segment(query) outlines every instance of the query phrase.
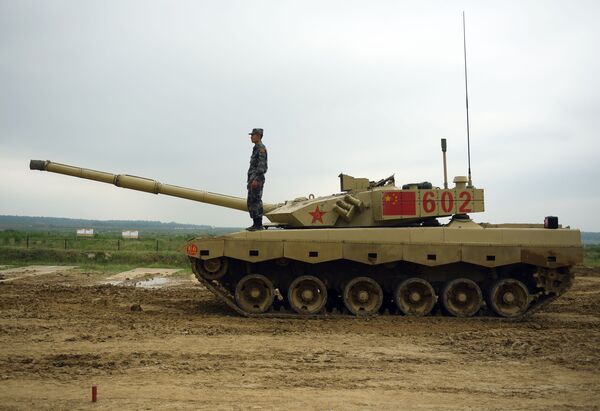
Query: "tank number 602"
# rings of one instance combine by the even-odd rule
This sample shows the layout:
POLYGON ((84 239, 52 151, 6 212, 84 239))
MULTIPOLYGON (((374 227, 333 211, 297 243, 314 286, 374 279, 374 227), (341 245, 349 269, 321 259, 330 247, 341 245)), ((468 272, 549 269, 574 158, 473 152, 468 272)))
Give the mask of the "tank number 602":
MULTIPOLYGON (((423 210, 427 213, 435 213, 439 203, 440 211, 444 213, 453 213, 456 205, 454 195, 452 191, 443 191, 439 199, 436 202, 435 193, 432 191, 428 191, 423 194, 422 203, 423 210)), ((458 213, 467 213, 473 211, 470 206, 472 199, 472 193, 469 191, 463 191, 458 193, 458 213)))

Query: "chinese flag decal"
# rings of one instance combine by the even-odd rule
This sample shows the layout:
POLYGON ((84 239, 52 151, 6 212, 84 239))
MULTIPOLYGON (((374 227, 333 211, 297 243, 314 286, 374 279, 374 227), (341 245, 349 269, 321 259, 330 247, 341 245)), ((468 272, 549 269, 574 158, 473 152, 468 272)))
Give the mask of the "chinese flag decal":
POLYGON ((314 212, 309 212, 309 213, 312 217, 312 221, 311 223, 313 224, 318 221, 323 224, 323 220, 322 218, 325 213, 326 215, 326 212, 320 210, 318 204, 314 212))
POLYGON ((393 216, 397 215, 402 216, 416 216, 416 193, 414 192, 391 191, 382 193, 382 201, 383 205, 382 210, 384 216, 393 216))

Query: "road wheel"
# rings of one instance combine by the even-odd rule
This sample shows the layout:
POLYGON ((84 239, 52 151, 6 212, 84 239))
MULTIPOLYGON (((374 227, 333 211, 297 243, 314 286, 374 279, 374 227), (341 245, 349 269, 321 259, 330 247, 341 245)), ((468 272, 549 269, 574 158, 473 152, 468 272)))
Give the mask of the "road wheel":
POLYGON ((407 279, 398 285, 394 294, 394 300, 399 310, 405 315, 418 316, 424 316, 430 313, 436 302, 436 297, 435 292, 430 283, 423 279, 414 277, 407 279))
POLYGON ((442 302, 445 309, 452 315, 458 317, 469 317, 475 315, 481 307, 483 301, 480 287, 472 280, 465 278, 459 278, 448 282, 444 288, 442 295, 442 302))
POLYGON ((268 310, 272 305, 274 298, 274 290, 272 282, 265 276, 258 274, 250 274, 242 278, 237 284, 235 294, 235 298, 240 308, 251 313, 262 313, 268 310))
POLYGON ((356 277, 349 282, 344 288, 343 293, 343 300, 346 307, 350 312, 358 316, 361 315, 371 315, 377 313, 383 302, 383 291, 379 284, 371 278, 367 277, 356 277))
POLYGON ((530 295, 526 286, 521 281, 514 279, 498 279, 490 289, 488 295, 488 303, 493 311, 500 316, 510 318, 520 316, 526 312, 529 306, 530 300, 530 295))
POLYGON ((327 298, 327 290, 325 285, 319 278, 309 275, 297 277, 291 284, 288 290, 288 300, 290 305, 293 310, 300 314, 314 314, 320 312, 326 304, 327 298))

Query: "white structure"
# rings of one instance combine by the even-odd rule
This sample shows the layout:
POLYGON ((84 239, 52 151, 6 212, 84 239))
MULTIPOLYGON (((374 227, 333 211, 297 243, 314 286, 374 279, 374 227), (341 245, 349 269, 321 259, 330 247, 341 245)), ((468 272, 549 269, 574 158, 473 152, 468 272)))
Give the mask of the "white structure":
POLYGON ((128 230, 122 232, 122 237, 125 239, 138 239, 139 237, 139 231, 135 230, 128 230))
POLYGON ((94 229, 88 229, 82 228, 84 229, 77 229, 76 232, 77 237, 93 237, 94 235, 94 229))

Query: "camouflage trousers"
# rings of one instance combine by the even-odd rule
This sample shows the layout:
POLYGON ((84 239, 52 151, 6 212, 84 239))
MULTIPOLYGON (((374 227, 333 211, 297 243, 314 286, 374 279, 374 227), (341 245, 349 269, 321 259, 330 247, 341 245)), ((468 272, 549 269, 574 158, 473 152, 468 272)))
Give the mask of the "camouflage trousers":
POLYGON ((247 207, 251 218, 259 218, 263 216, 263 205, 262 198, 264 182, 259 181, 259 186, 255 188, 251 187, 250 182, 248 185, 247 207))

